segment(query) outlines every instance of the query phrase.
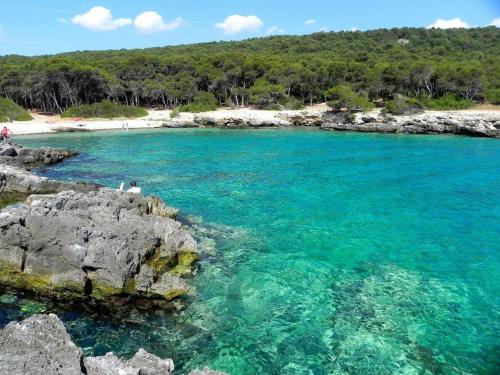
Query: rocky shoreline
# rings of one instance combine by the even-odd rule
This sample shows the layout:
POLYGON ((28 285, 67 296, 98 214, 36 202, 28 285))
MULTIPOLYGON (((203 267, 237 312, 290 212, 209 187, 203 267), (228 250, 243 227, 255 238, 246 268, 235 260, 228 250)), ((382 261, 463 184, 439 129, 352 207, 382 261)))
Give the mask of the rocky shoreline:
MULTIPOLYGON (((174 371, 174 363, 172 359, 162 359, 140 348, 131 359, 126 360, 118 358, 112 353, 97 357, 84 357, 83 350, 75 345, 66 330, 62 321, 54 314, 34 315, 20 322, 12 322, 0 331, 0 373, 12 375, 84 375, 171 375, 174 371)), ((221 372, 206 369, 190 371, 189 375, 226 375, 221 372)))
POLYGON ((452 134, 485 137, 500 137, 500 112, 483 112, 479 113, 462 111, 429 111, 419 114, 404 116, 385 116, 381 114, 380 110, 367 113, 356 113, 353 119, 348 119, 344 116, 337 116, 327 111, 268 111, 264 114, 259 111, 248 111, 231 113, 231 111, 212 112, 196 114, 184 114, 164 122, 163 127, 173 128, 212 127, 224 129, 263 128, 270 128, 304 126, 318 128, 322 130, 392 133, 421 134, 452 134))
POLYGON ((224 109, 199 113, 182 113, 172 116, 172 110, 151 110, 148 116, 138 119, 118 119, 114 120, 92 119, 83 122, 61 119, 54 122, 37 115, 37 119, 24 123, 15 122, 7 125, 16 135, 64 132, 83 132, 105 130, 178 128, 205 128, 240 129, 307 127, 324 130, 416 134, 453 134, 486 137, 500 137, 500 110, 468 110, 428 111, 402 116, 383 115, 380 108, 364 113, 357 113, 352 117, 332 117, 325 103, 300 110, 261 110, 248 108, 224 109))
POLYGON ((189 292, 189 286, 183 277, 191 275, 191 265, 197 258, 197 243, 175 218, 178 210, 167 206, 160 199, 113 190, 89 184, 55 181, 32 174, 28 169, 36 165, 57 163, 76 154, 72 151, 49 149, 30 149, 15 145, 0 145, 0 160, 4 165, 0 175, 0 194, 30 195, 25 202, 3 208, 0 212, 0 284, 28 290, 41 295, 62 299, 82 299, 91 298, 108 301, 114 297, 142 298, 168 301, 178 296, 189 292))
MULTIPOLYGON (((0 194, 5 207, 0 206, 0 285, 33 292, 37 295, 55 299, 99 303, 112 306, 115 302, 122 305, 134 301, 150 306, 166 307, 167 302, 190 291, 188 279, 194 273, 193 264, 198 258, 197 243, 183 225, 175 219, 178 211, 157 198, 113 190, 90 184, 56 181, 35 175, 30 170, 36 166, 58 163, 77 154, 71 151, 52 149, 31 149, 12 144, 0 144, 0 194)), ((82 357, 82 350, 74 345, 56 315, 34 316, 20 323, 12 322, 0 332, 0 373, 17 374, 125 374, 171 374, 174 370, 172 359, 163 360, 141 350, 130 360, 120 360, 110 352, 102 357, 82 357)), ((191 375, 217 375, 223 374, 208 370, 192 371, 191 375)))
POLYGON ((384 116, 380 114, 378 116, 363 114, 357 114, 354 121, 350 122, 345 122, 335 121, 335 116, 324 116, 325 121, 320 127, 321 130, 327 130, 369 132, 394 133, 419 134, 451 134, 482 137, 500 137, 500 114, 495 113, 477 114, 472 114, 468 115, 463 112, 450 113, 432 112, 424 112, 424 113, 408 116, 384 116))

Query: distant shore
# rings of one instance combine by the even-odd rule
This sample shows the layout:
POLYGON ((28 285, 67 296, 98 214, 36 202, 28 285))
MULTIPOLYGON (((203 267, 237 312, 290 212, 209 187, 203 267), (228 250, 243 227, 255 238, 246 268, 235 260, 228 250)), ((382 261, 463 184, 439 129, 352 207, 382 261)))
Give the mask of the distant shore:
MULTIPOLYGON (((32 112, 33 120, 22 122, 2 123, 16 135, 47 134, 61 132, 78 132, 112 130, 174 128, 205 127, 232 128, 254 128, 277 127, 308 126, 320 128, 327 130, 342 130, 380 132, 415 132, 405 130, 404 125, 416 120, 418 124, 426 121, 438 123, 442 120, 442 125, 460 123, 461 121, 473 127, 486 125, 489 132, 486 136, 495 136, 495 127, 500 130, 500 106, 480 106, 476 109, 441 111, 427 111, 421 114, 406 116, 394 116, 391 124, 387 124, 378 109, 365 113, 358 113, 352 124, 332 124, 325 120, 323 114, 329 110, 325 104, 319 104, 300 110, 271 111, 246 108, 239 108, 235 109, 221 108, 216 111, 199 113, 180 113, 177 117, 171 118, 172 110, 150 110, 148 116, 137 119, 68 119, 55 115, 46 115, 32 112)), ((434 127, 428 133, 454 133, 434 127)), ((426 133, 421 128, 417 133, 426 133)))

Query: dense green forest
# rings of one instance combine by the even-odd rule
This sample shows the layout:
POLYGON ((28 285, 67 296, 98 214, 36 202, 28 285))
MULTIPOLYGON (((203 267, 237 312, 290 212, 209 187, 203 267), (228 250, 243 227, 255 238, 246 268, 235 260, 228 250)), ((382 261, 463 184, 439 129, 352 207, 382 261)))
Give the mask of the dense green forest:
POLYGON ((136 50, 84 51, 47 56, 29 57, 13 55, 0 57, 0 96, 6 96, 24 107, 62 113, 68 107, 98 102, 106 99, 116 103, 153 107, 173 107, 189 104, 202 92, 212 93, 218 104, 239 105, 253 104, 263 106, 279 102, 302 103, 324 102, 326 91, 336 86, 348 86, 356 93, 373 100, 381 98, 388 99, 401 95, 411 98, 436 99, 451 95, 459 99, 499 101, 500 79, 500 29, 495 27, 439 30, 418 28, 385 29, 362 32, 317 33, 305 36, 275 36, 235 42, 218 42, 136 50))

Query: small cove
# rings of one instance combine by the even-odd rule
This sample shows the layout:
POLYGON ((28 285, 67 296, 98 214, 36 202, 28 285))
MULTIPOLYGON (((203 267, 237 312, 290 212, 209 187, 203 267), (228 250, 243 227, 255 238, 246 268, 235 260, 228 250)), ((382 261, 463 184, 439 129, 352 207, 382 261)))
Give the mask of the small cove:
POLYGON ((53 178, 82 180, 117 187, 121 181, 137 180, 145 192, 155 194, 182 210, 185 219, 195 223, 207 254, 200 263, 200 272, 193 281, 196 292, 187 298, 188 307, 174 313, 157 311, 150 314, 134 308, 116 318, 81 309, 40 302, 7 292, 2 295, 2 324, 37 311, 58 311, 76 343, 90 354, 101 355, 109 351, 128 356, 141 347, 157 355, 172 357, 180 371, 204 365, 236 374, 416 373, 493 373, 497 367, 499 321, 500 249, 500 171, 499 140, 444 136, 417 136, 319 132, 306 130, 228 130, 196 129, 48 135, 18 139, 27 146, 50 146, 81 150, 80 156, 48 168, 44 175, 53 178))

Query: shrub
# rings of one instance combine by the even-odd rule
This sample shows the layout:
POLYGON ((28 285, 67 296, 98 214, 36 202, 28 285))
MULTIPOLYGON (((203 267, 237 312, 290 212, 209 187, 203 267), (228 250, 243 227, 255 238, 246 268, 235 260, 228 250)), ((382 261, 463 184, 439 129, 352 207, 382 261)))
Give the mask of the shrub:
POLYGON ((188 112, 197 113, 202 112, 213 111, 217 109, 217 104, 218 104, 217 100, 214 95, 208 92, 198 92, 198 94, 194 97, 192 102, 188 104, 178 107, 172 112, 188 112))
POLYGON ((289 97, 285 97, 280 100, 279 103, 284 110, 301 110, 305 108, 303 101, 300 100, 290 96, 289 97))
POLYGON ((278 110, 282 108, 279 102, 285 98, 285 86, 278 84, 274 84, 270 82, 265 78, 260 78, 255 81, 254 85, 250 89, 250 103, 255 105, 261 109, 274 110, 278 110))
POLYGON ((492 104, 500 104, 500 88, 495 88, 486 91, 486 99, 492 104))
POLYGON ((350 86, 346 85, 339 85, 341 86, 336 86, 326 91, 324 95, 327 99, 327 104, 335 110, 339 110, 345 108, 350 111, 357 110, 361 110, 366 111, 371 109, 375 106, 370 102, 366 96, 360 95, 354 92, 350 86))
POLYGON ((16 121, 27 121, 32 120, 32 116, 30 115, 28 111, 23 108, 15 103, 9 98, 1 97, 0 100, 0 122, 8 122, 9 120, 16 121))
POLYGON ((175 118, 179 117, 180 113, 179 107, 175 108, 170 112, 170 118, 175 118))
POLYGON ((419 101, 415 99, 409 98, 399 95, 393 100, 386 101, 384 110, 383 111, 384 114, 387 113, 394 115, 411 115, 423 112, 425 108, 419 101))
POLYGON ((447 94, 439 98, 434 99, 430 98, 421 98, 420 102, 425 108, 435 110, 453 110, 466 109, 471 107, 475 104, 470 100, 463 99, 451 94, 447 94))
POLYGON ((98 103, 76 107, 71 107, 62 113, 60 117, 69 118, 79 117, 84 118, 115 118, 119 117, 134 118, 147 116, 148 112, 143 108, 112 103, 111 101, 105 100, 98 103))

